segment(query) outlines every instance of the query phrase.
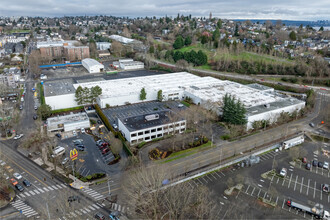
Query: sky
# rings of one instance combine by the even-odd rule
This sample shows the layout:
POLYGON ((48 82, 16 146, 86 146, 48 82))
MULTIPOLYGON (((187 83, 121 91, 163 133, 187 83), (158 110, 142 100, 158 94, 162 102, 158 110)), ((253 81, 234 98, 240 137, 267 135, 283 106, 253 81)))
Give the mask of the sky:
POLYGON ((175 16, 179 13, 185 15, 191 14, 194 17, 208 17, 211 11, 214 17, 234 19, 270 19, 293 20, 330 20, 330 0, 318 0, 314 1, 308 0, 0 0, 0 12, 0 16, 39 16, 54 17, 82 15, 106 15, 136 17, 154 16, 158 17, 169 16, 175 16))

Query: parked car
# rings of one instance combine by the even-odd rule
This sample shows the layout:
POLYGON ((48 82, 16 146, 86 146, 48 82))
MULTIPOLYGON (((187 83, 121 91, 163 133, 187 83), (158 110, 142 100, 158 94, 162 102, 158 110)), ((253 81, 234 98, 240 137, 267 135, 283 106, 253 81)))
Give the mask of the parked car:
POLYGON ((28 180, 25 179, 24 181, 23 179, 23 183, 26 187, 30 187, 31 185, 31 184, 28 180))
POLYGON ((287 169, 286 168, 282 168, 280 172, 280 174, 283 178, 284 177, 287 175, 287 169))
POLYGON ((96 213, 94 216, 95 219, 101 220, 105 220, 105 216, 104 215, 100 213, 96 213))
POLYGON ((303 157, 305 158, 302 158, 302 162, 305 163, 307 163, 307 158, 303 157))
POLYGON ((113 124, 113 128, 116 129, 118 129, 118 126, 115 124, 113 124))
POLYGON ((11 178, 10 181, 13 186, 16 186, 14 185, 18 184, 17 180, 13 178, 11 178))
POLYGON ((315 127, 314 123, 311 122, 311 123, 308 124, 312 127, 315 127))
POLYGON ((73 130, 73 136, 77 136, 77 134, 75 130, 73 130))
POLYGON ((307 163, 305 167, 308 171, 309 170, 311 169, 311 164, 309 163, 307 163))
POLYGON ((67 156, 66 159, 65 157, 61 163, 63 165, 65 165, 68 161, 69 158, 67 156))
POLYGON ((321 187, 322 191, 327 192, 328 194, 329 190, 329 185, 327 184, 322 184, 321 187))
POLYGON ((21 192, 24 190, 24 187, 19 184, 17 184, 16 183, 15 188, 21 192))
POLYGON ((19 139, 25 135, 23 134, 17 134, 19 135, 15 135, 13 139, 15 140, 19 139))
POLYGON ((98 125, 99 124, 102 124, 102 121, 101 120, 97 120, 98 125))
POLYGON ((56 133, 55 136, 59 138, 61 138, 61 134, 60 133, 56 133))
POLYGON ((83 145, 77 145, 79 146, 75 146, 77 147, 79 151, 84 151, 85 150, 85 146, 83 145))
POLYGON ((323 168, 328 170, 329 168, 329 163, 328 162, 324 162, 323 167, 323 168))
POLYGON ((312 164, 315 168, 318 164, 316 160, 313 160, 312 163, 312 164))
POLYGON ((318 163, 318 167, 323 168, 323 162, 319 161, 318 163))
POLYGON ((35 113, 33 116, 34 121, 35 119, 36 121, 38 117, 35 113))
POLYGON ((102 151, 102 154, 105 154, 109 152, 109 149, 108 148, 104 148, 102 151))
POLYGON ((77 140, 73 140, 74 145, 82 145, 83 144, 83 140, 81 139, 75 139, 77 140))
POLYGON ((18 173, 14 173, 13 175, 17 180, 18 178, 18 180, 22 178, 22 176, 18 173))
POLYGON ((35 105, 34 108, 36 110, 39 108, 35 105))
POLYGON ((119 212, 117 211, 113 211, 115 212, 110 212, 109 214, 109 218, 112 220, 119 220, 119 212))
POLYGON ((21 110, 23 110, 23 105, 20 105, 19 108, 21 110))
POLYGON ((83 128, 81 128, 81 132, 82 134, 85 133, 85 129, 83 128))

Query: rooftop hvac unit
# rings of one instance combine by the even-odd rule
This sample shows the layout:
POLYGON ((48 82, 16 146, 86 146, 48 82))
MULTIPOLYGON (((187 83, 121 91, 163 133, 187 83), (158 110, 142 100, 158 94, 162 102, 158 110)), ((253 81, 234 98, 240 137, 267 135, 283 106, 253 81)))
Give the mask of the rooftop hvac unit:
POLYGON ((151 114, 153 115, 149 115, 145 116, 145 118, 147 121, 151 121, 154 120, 159 119, 159 114, 151 114))

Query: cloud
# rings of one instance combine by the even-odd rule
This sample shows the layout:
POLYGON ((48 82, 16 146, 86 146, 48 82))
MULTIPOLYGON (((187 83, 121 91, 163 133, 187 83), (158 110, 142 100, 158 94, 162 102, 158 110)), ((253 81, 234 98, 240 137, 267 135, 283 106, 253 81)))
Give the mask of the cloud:
POLYGON ((215 17, 225 18, 264 19, 301 20, 309 20, 330 19, 330 0, 309 1, 305 0, 279 0, 275 1, 271 0, 207 0, 203 1, 199 0, 168 0, 164 1, 146 0, 122 0, 118 1, 110 0, 34 0, 12 0, 0 5, 0 14, 6 16, 48 16, 52 17, 56 16, 73 15, 107 15, 135 17, 156 16, 176 16, 178 13, 187 15, 190 14, 197 17, 204 16, 208 16, 211 11, 215 17))

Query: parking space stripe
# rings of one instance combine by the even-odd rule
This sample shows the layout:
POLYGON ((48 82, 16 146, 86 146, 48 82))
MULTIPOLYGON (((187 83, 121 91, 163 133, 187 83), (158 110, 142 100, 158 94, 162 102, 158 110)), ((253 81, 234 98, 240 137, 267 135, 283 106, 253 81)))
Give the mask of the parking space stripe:
POLYGON ((315 194, 316 186, 316 182, 314 182, 314 191, 313 198, 315 198, 315 194))
POLYGON ((220 179, 221 177, 216 171, 215 173, 220 179))
POLYGON ((208 176, 210 175, 206 175, 207 179, 208 177, 211 182, 213 180, 208 176))
POLYGON ((247 193, 250 187, 250 185, 248 185, 248 187, 245 193, 247 193))
POLYGON ((222 172, 220 173, 224 176, 226 175, 222 172))
POLYGON ((294 192, 296 188, 296 184, 297 182, 298 176, 296 176, 296 179, 294 187, 294 192))
POLYGON ((261 191, 261 190, 260 188, 257 196, 258 198, 259 196, 259 195, 261 191))
POLYGON ((291 183, 292 177, 293 174, 291 172, 290 180, 289 181, 288 188, 289 188, 291 183))
POLYGON ((210 173, 212 177, 216 180, 217 178, 211 173, 210 173))
POLYGON ((278 195, 275 202, 276 206, 277 205, 278 199, 278 195))
POLYGON ((252 196, 254 191, 255 191, 255 187, 254 187, 251 193, 251 197, 252 196))
POLYGON ((308 179, 308 183, 306 195, 308 195, 310 182, 310 179, 308 179))
POLYGON ((301 187, 300 190, 300 194, 302 191, 303 184, 304 178, 305 177, 302 177, 301 187))
POLYGON ((283 199, 282 209, 284 209, 285 199, 283 199))

